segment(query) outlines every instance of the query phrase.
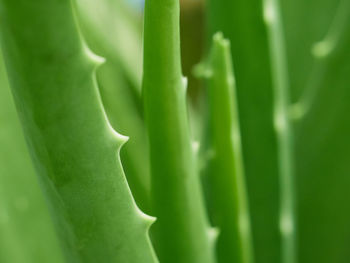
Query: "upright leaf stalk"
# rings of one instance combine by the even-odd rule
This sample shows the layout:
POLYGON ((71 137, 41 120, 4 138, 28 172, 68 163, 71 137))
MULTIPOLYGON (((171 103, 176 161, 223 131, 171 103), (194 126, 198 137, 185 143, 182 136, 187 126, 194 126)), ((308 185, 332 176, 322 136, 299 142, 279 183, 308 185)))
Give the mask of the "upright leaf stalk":
POLYGON ((267 31, 263 18, 262 0, 207 0, 208 23, 210 34, 220 31, 231 41, 231 52, 235 67, 235 74, 236 88, 239 105, 239 112, 241 128, 242 147, 244 158, 246 183, 248 191, 255 259, 256 263, 280 263, 281 251, 279 224, 279 177, 277 140, 275 130, 273 126, 273 91, 267 31))
POLYGON ((208 83, 209 125, 209 143, 210 151, 213 153, 208 165, 209 168, 208 173, 210 185, 211 200, 213 203, 213 218, 214 224, 218 226, 220 230, 220 234, 218 238, 217 250, 219 262, 226 262, 249 263, 253 262, 253 256, 249 214, 246 194, 240 135, 239 121, 238 116, 236 98, 235 87, 230 50, 230 42, 224 39, 221 33, 217 33, 214 37, 207 73, 208 83))
POLYGON ((162 262, 201 263, 210 263, 215 262, 214 255, 214 243, 207 219, 195 161, 194 153, 192 149, 186 107, 186 80, 182 77, 180 55, 179 22, 179 0, 147 0, 145 8, 144 43, 144 67, 143 86, 144 104, 150 144, 153 209, 157 218, 154 231, 156 243, 156 250, 162 262))
POLYGON ((289 90, 289 84, 287 63, 282 20, 280 15, 279 0, 264 0, 264 17, 267 27, 269 36, 273 83, 274 87, 274 123, 278 141, 279 161, 280 183, 280 229, 282 240, 282 257, 281 262, 286 263, 293 263, 297 262, 296 240, 296 216, 294 188, 294 169, 293 146, 293 134, 290 115, 288 110, 290 105, 289 90))

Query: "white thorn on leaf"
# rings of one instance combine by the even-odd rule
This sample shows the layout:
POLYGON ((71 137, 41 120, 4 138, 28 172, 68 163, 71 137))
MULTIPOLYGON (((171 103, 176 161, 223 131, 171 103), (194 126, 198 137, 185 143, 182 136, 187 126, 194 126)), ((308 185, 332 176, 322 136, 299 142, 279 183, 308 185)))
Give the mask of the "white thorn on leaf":
POLYGON ((276 11, 274 3, 270 0, 266 0, 265 2, 264 0, 264 5, 263 10, 264 20, 267 25, 269 25, 273 24, 276 20, 276 11))
POLYGON ((213 241, 214 242, 216 241, 220 233, 220 229, 217 227, 210 227, 208 231, 209 239, 213 241))
POLYGON ((198 154, 200 147, 200 143, 197 141, 192 141, 192 146, 191 144, 193 152, 196 154, 198 154))
POLYGON ((294 231, 294 223, 291 216, 287 213, 282 213, 281 217, 280 218, 280 222, 279 226, 280 228, 280 232, 284 235, 291 235, 294 231))
POLYGON ((274 120, 274 126, 276 131, 280 133, 281 133, 286 130, 287 126, 287 124, 286 115, 282 112, 284 111, 279 110, 276 114, 274 120))

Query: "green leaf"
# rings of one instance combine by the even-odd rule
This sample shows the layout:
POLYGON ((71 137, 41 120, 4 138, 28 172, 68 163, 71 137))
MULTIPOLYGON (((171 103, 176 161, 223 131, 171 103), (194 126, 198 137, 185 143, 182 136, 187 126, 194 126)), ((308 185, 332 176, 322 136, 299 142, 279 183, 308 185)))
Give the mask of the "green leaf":
POLYGON ((82 27, 83 34, 92 50, 98 54, 106 58, 107 62, 98 69, 97 74, 97 79, 100 89, 102 101, 109 119, 113 128, 122 134, 127 134, 130 139, 121 151, 121 158, 127 179, 137 204, 144 210, 150 211, 150 185, 149 162, 147 138, 143 121, 141 94, 142 47, 141 30, 138 20, 133 14, 125 5, 122 0, 113 1, 109 0, 94 1, 88 0, 79 0, 76 5, 79 21, 82 27))
POLYGON ((215 262, 214 255, 214 242, 206 215, 196 163, 195 155, 192 148, 186 106, 186 80, 182 77, 180 57, 179 22, 179 0, 147 0, 145 10, 144 55, 144 66, 143 89, 146 119, 150 144, 153 207, 157 220, 154 226, 156 249, 161 262, 203 263, 215 262))
POLYGON ((126 5, 125 0, 103 0, 98 2, 91 0, 76 0, 76 8, 83 32, 86 37, 87 41, 91 47, 97 54, 106 55, 108 54, 108 58, 120 64, 123 70, 134 87, 139 94, 141 89, 142 65, 142 25, 140 19, 126 5))
POLYGON ((25 142, 24 138, 8 83, 2 56, 0 51, 0 160, 0 262, 23 263, 64 263, 63 258, 46 203, 38 185, 37 178, 25 142))
POLYGON ((243 156, 251 218, 255 257, 256 263, 281 263, 281 238, 279 228, 279 182, 277 140, 273 122, 273 111, 274 99, 270 58, 267 31, 263 19, 262 0, 210 0, 207 9, 209 17, 209 30, 211 34, 221 30, 230 41, 232 56, 235 66, 235 72, 237 91, 238 110, 241 128, 243 156))
POLYGON ((133 97, 130 93, 130 88, 117 64, 107 61, 98 71, 98 81, 101 88, 101 97, 112 126, 123 134, 127 134, 130 139, 121 150, 121 158, 128 182, 131 188, 135 200, 142 210, 150 211, 150 181, 148 145, 146 131, 143 118, 140 113, 133 97))
POLYGON ((0 4, 1 30, 1 41, 11 86, 31 156, 46 194, 51 204, 51 210, 66 257, 67 262, 156 262, 147 234, 148 229, 153 220, 142 213, 135 204, 123 173, 119 158, 119 150, 126 139, 115 132, 109 124, 102 106, 93 72, 101 60, 92 54, 80 38, 75 22, 70 1, 40 0, 35 2, 2 0, 0 4))
MULTIPOLYGON (((262 21, 262 1, 212 1, 209 10, 212 30, 222 30, 229 35, 232 45, 233 57, 236 64, 237 86, 242 124, 243 150, 247 169, 248 187, 252 214, 254 241, 257 262, 280 262, 280 254, 282 250, 278 248, 278 231, 271 232, 278 224, 276 214, 278 210, 276 203, 278 199, 274 169, 266 169, 276 154, 274 138, 264 132, 273 128, 272 121, 264 117, 273 114, 267 111, 273 105, 270 96, 271 81, 264 81, 262 74, 267 78, 274 75, 276 84, 276 74, 269 71, 283 71, 290 79, 283 84, 290 86, 291 101, 290 114, 295 120, 295 140, 293 144, 295 161, 297 211, 294 215, 297 219, 297 252, 299 262, 346 262, 349 256, 348 249, 345 245, 350 235, 348 224, 350 214, 344 206, 350 199, 348 192, 350 182, 347 175, 349 172, 348 163, 343 156, 349 155, 347 135, 350 127, 347 116, 348 108, 347 104, 349 76, 349 47, 350 31, 349 1, 304 1, 282 0, 282 16, 284 33, 287 56, 282 64, 287 64, 288 72, 279 64, 280 55, 275 58, 274 67, 268 60, 269 53, 273 56, 281 47, 280 43, 273 46, 270 52, 267 49, 266 33, 262 21), (264 189, 272 198, 268 203, 265 197, 259 189, 264 189), (268 138, 271 142, 265 145, 265 152, 259 152, 260 147, 268 138), (249 133, 256 132, 255 137, 249 133), (257 169, 254 174, 249 171, 257 169), (247 101, 248 94, 251 100, 247 101), (267 219, 265 223, 263 217, 267 219)), ((281 181, 286 193, 291 187, 281 181)), ((266 8, 267 14, 276 15, 273 10, 266 8)))
POLYGON ((340 263, 347 262, 350 256, 348 246, 350 235, 350 229, 349 225, 350 213, 347 205, 350 201, 350 179, 349 174, 350 168, 347 156, 350 155, 350 142, 349 138, 350 124, 348 113, 350 109, 349 101, 350 65, 350 2, 346 0, 298 1, 283 0, 282 5, 287 43, 288 58, 290 71, 293 103, 293 113, 298 109, 295 124, 295 144, 298 204, 298 218, 299 262, 304 263, 313 262, 326 263, 331 262, 340 263))
POLYGON ((298 261, 296 238, 296 234, 297 230, 296 225, 295 192, 294 188, 295 174, 294 141, 294 136, 289 109, 291 103, 290 96, 290 87, 284 31, 279 0, 263 0, 264 18, 268 31, 270 51, 271 64, 274 92, 274 127, 276 131, 278 148, 279 179, 280 191, 279 226, 282 240, 281 245, 282 249, 281 262, 288 263, 294 263, 298 261))
POLYGON ((209 131, 209 151, 212 152, 212 157, 208 161, 208 170, 206 173, 211 200, 212 208, 212 216, 214 223, 220 230, 217 247, 218 262, 234 262, 249 263, 253 262, 253 253, 251 239, 250 221, 246 193, 243 162, 242 157, 239 124, 236 98, 235 83, 231 59, 230 46, 230 42, 224 39, 220 32, 214 35, 207 73, 208 83, 209 131))

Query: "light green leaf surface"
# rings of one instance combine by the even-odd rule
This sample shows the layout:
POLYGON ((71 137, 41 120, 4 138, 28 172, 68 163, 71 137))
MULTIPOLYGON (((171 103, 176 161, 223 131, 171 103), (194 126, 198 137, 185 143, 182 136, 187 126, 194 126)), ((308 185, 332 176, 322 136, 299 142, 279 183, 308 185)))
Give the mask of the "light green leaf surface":
POLYGON ((140 92, 141 88, 142 66, 142 27, 141 20, 134 11, 129 9, 124 0, 104 0, 100 1, 86 0, 76 0, 77 13, 81 22, 82 29, 87 39, 88 43, 92 45, 91 48, 99 54, 108 54, 111 60, 117 62, 121 65, 122 69, 127 76, 136 92, 140 92))
POLYGON ((51 205, 51 210, 65 254, 67 262, 156 262, 147 234, 148 228, 153 220, 142 213, 136 206, 123 173, 119 158, 119 149, 126 139, 114 131, 109 124, 102 106, 93 71, 101 61, 89 51, 80 38, 75 22, 70 1, 40 0, 35 2, 0 0, 1 42, 12 90, 32 159, 51 205))
POLYGON ((29 156, 27 148, 17 114, 8 82, 1 52, 0 53, 0 262, 5 263, 9 262, 14 263, 64 263, 60 247, 56 237, 47 206, 42 193, 39 187, 38 180, 29 156))
POLYGON ((127 134, 130 139, 121 151, 121 160, 130 186, 134 197, 138 205, 144 210, 149 211, 150 207, 150 185, 149 162, 147 138, 143 121, 143 116, 141 98, 142 40, 142 29, 139 16, 138 16, 128 9, 123 0, 112 1, 110 0, 93 1, 89 0, 76 0, 76 6, 77 12, 84 36, 89 46, 95 53, 106 58, 107 62, 98 69, 97 74, 97 79, 101 94, 102 101, 109 119, 113 128, 122 134, 127 134))

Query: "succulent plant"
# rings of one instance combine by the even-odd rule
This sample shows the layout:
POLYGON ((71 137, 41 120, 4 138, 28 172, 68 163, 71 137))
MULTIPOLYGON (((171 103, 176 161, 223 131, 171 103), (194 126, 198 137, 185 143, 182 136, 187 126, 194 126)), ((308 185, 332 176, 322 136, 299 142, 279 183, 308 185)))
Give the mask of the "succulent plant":
POLYGON ((144 11, 122 0, 47 0, 27 1, 0 0, 0 263, 75 263, 96 262, 147 263, 151 262, 212 263, 310 263, 347 262, 350 255, 347 246, 350 235, 349 189, 350 120, 347 115, 350 78, 350 2, 346 0, 206 0, 146 0, 144 11))

